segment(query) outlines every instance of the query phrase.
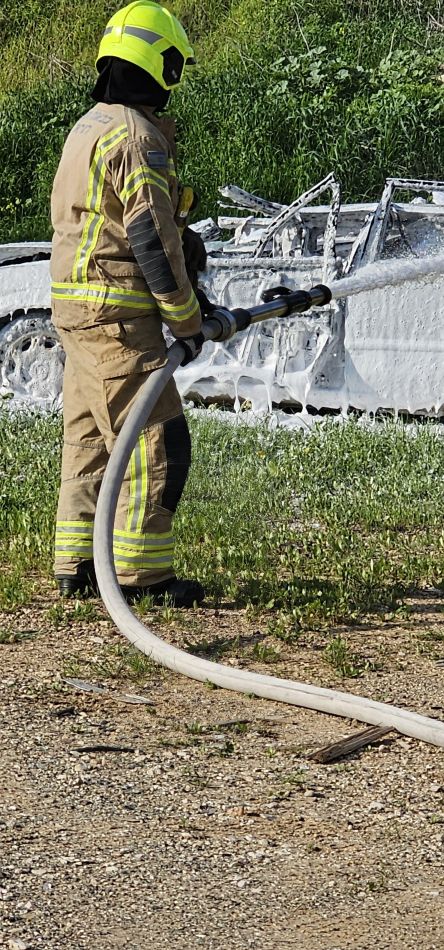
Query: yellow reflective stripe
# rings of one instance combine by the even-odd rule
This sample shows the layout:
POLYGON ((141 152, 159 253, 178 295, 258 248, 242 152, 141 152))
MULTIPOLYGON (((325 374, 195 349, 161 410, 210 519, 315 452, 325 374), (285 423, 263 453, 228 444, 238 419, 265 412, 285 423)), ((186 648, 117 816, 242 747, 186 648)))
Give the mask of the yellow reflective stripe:
POLYGON ((146 184, 158 187, 170 198, 170 194, 168 188, 161 186, 149 176, 144 175, 137 179, 134 183, 132 187, 121 192, 120 197, 123 203, 125 203, 145 184, 146 184))
POLYGON ((61 283, 53 282, 51 288, 63 290, 65 288, 69 290, 78 290, 83 292, 86 289, 92 292, 105 296, 112 292, 120 295, 124 295, 142 297, 147 297, 154 301, 154 298, 150 292, 140 291, 117 287, 92 283, 83 284, 75 282, 71 283, 65 282, 61 283))
POLYGON ((189 319, 199 312, 199 304, 193 290, 190 296, 186 303, 184 304, 177 305, 158 300, 157 303, 158 307, 165 319, 176 322, 189 319))
POLYGON ((182 304, 175 304, 167 302, 161 301, 160 304, 165 311, 175 313, 181 311, 186 311, 197 304, 197 298, 192 290, 190 296, 186 302, 182 304))
POLYGON ((136 531, 141 532, 147 506, 148 484, 148 471, 147 448, 146 437, 142 434, 140 437, 141 455, 141 488, 140 495, 139 514, 136 529, 136 531))
POLYGON ((128 511, 127 518, 127 528, 130 528, 133 520, 135 508, 135 497, 136 475, 136 465, 135 448, 131 454, 130 463, 130 490, 128 511))
POLYGON ((167 555, 172 556, 174 549, 174 545, 170 545, 162 547, 149 549, 145 546, 130 548, 114 543, 113 548, 115 555, 119 555, 120 557, 130 559, 136 557, 141 557, 154 558, 167 555))
POLYGON ((81 239, 74 260, 72 274, 73 281, 87 281, 87 272, 92 252, 97 244, 104 218, 100 213, 103 194, 103 187, 106 171, 104 156, 128 136, 127 126, 121 126, 108 133, 98 141, 89 173, 88 188, 86 200, 86 209, 90 211, 84 226, 81 239))
POLYGON ((127 529, 140 534, 142 527, 147 505, 148 483, 148 472, 147 449, 145 434, 141 433, 132 454, 130 466, 130 498, 127 519, 127 529))
POLYGON ((51 294, 53 299, 92 302, 96 302, 128 308, 143 308, 153 312, 157 310, 157 305, 151 293, 104 285, 75 283, 53 283, 51 287, 51 294))
MULTIPOLYGON (((107 303, 111 306, 116 305, 123 308, 140 310, 141 306, 145 306, 145 303, 137 302, 130 300, 124 300, 114 301, 111 299, 105 299, 103 303, 107 303)), ((53 299, 64 300, 70 299, 79 302, 91 302, 91 297, 85 294, 80 296, 78 295, 70 297, 65 295, 57 294, 58 293, 52 295, 53 299)))
POLYGON ((142 165, 134 171, 125 179, 124 186, 119 196, 121 201, 125 202, 144 184, 153 185, 159 187, 170 199, 170 193, 166 179, 147 165, 142 165))
POLYGON ((169 158, 167 166, 168 170, 168 174, 172 177, 176 178, 177 176, 175 165, 173 159, 169 158))
POLYGON ((163 560, 167 559, 172 560, 173 550, 148 551, 142 552, 133 552, 121 551, 115 548, 114 549, 114 556, 122 560, 125 560, 129 563, 134 563, 143 560, 163 560))
POLYGON ((167 189, 169 195, 168 183, 166 176, 155 169, 151 167, 148 167, 149 172, 152 177, 156 180, 159 187, 163 187, 167 189))

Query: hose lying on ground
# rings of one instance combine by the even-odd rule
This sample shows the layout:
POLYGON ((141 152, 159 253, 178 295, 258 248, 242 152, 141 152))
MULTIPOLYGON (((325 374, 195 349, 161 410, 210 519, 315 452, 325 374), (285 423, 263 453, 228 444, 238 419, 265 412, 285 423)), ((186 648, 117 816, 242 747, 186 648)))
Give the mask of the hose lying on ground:
MULTIPOLYGON (((98 584, 103 601, 111 617, 125 637, 144 653, 163 666, 197 680, 210 682, 220 687, 376 725, 389 727, 403 734, 444 748, 444 723, 389 705, 339 691, 232 668, 197 657, 164 642, 147 628, 129 608, 121 593, 115 572, 113 552, 113 532, 116 508, 122 482, 135 444, 160 395, 184 357, 184 349, 179 341, 169 348, 167 363, 151 374, 145 383, 121 430, 107 466, 98 501, 94 530, 94 559, 98 584)), ((229 311, 217 311, 219 324, 216 328, 217 319, 207 321, 203 328, 205 339, 220 339, 220 323, 226 320, 226 334, 237 332, 233 322, 229 332, 228 325, 233 317, 229 311)), ((314 297, 320 305, 328 301, 327 295, 322 301, 318 289, 314 287, 314 297)), ((277 300, 269 305, 275 316, 277 300)), ((245 321, 248 315, 246 311, 240 312, 240 319, 245 321)), ((305 297, 306 310, 310 304, 305 297)), ((283 303, 280 310, 286 312, 283 303)), ((253 308, 256 316, 259 308, 253 308)))

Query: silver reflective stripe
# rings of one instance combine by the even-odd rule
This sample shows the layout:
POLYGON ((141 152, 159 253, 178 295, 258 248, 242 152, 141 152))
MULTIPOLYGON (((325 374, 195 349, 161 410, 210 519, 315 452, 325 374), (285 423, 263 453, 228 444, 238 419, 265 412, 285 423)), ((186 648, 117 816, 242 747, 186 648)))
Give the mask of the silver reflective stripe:
POLYGON ((125 26, 122 33, 134 36, 143 40, 151 45, 155 44, 159 39, 163 39, 161 35, 149 30, 137 27, 125 26))
POLYGON ((111 149, 114 144, 121 140, 125 127, 121 126, 113 133, 109 133, 98 141, 90 171, 87 201, 87 205, 91 218, 86 236, 82 236, 82 241, 80 249, 77 255, 75 264, 76 272, 73 276, 80 282, 83 278, 83 270, 89 259, 92 248, 96 230, 103 222, 103 218, 100 212, 103 190, 103 177, 105 170, 104 154, 111 149), (91 192, 91 197, 88 204, 89 193, 91 192))
POLYGON ((124 563, 130 566, 141 566, 155 564, 172 564, 172 555, 160 556, 156 556, 153 552, 153 556, 143 555, 131 556, 123 555, 119 552, 114 552, 114 558, 117 563, 124 563))
POLYGON ((134 447, 134 467, 133 472, 134 478, 131 485, 132 495, 132 515, 131 522, 129 525, 129 530, 136 531, 137 529, 140 511, 140 507, 142 498, 142 463, 140 437, 134 447))
POLYGON ((119 536, 118 534, 114 534, 114 543, 120 547, 143 546, 143 551, 149 552, 149 549, 157 547, 164 548, 172 547, 174 544, 174 538, 170 536, 163 539, 146 539, 142 536, 138 538, 131 538, 119 536))
POLYGON ((56 535, 83 535, 87 538, 93 535, 93 525, 91 525, 91 528, 80 527, 56 526, 56 535))
POLYGON ((61 287, 53 285, 53 295, 58 297, 63 296, 71 298, 87 298, 92 300, 103 299, 104 302, 115 302, 120 303, 131 302, 143 305, 153 301, 152 295, 148 294, 137 294, 132 292, 127 294, 121 293, 105 288, 97 290, 86 285, 75 287, 61 287))

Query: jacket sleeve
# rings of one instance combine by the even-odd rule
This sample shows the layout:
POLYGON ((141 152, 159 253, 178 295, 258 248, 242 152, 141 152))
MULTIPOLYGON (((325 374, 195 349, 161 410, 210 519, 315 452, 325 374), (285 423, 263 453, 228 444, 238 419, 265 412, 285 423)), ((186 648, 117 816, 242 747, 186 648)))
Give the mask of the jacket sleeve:
POLYGON ((132 251, 142 271, 149 289, 155 298, 162 318, 176 338, 185 337, 198 333, 201 326, 200 308, 186 272, 181 238, 174 219, 175 211, 172 204, 168 183, 168 155, 157 140, 146 138, 128 144, 112 162, 110 170, 115 191, 123 205, 123 222, 132 251))

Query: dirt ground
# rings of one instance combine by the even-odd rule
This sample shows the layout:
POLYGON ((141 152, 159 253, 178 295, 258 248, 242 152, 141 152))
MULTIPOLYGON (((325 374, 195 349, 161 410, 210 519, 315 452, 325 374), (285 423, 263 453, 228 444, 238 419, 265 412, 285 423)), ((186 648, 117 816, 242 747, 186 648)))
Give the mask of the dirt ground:
MULTIPOLYGON (((2 638, 0 645, 1 734, 0 739, 0 946, 16 950, 175 950, 256 948, 260 950, 441 950, 444 945, 444 751, 394 734, 336 764, 319 765, 307 758, 312 750, 361 729, 360 724, 216 689, 149 667, 141 673, 119 661, 119 644, 125 644, 99 606, 98 618, 55 623, 50 611, 57 597, 49 590, 17 614, 0 615, 2 638), (66 675, 109 687, 111 695, 84 692, 61 681, 66 675), (154 705, 132 705, 118 698, 125 691, 148 697, 154 705)), ((343 680, 325 659, 325 634, 304 635, 296 645, 272 642, 281 654, 271 662, 259 662, 253 644, 263 642, 262 623, 226 606, 179 614, 157 626, 161 636, 185 645, 226 641, 223 662, 355 692, 444 719, 444 616, 442 599, 432 590, 411 601, 411 613, 378 626, 367 625, 343 631, 351 648, 368 661, 360 678, 343 680)))

